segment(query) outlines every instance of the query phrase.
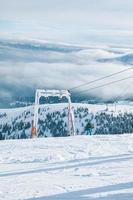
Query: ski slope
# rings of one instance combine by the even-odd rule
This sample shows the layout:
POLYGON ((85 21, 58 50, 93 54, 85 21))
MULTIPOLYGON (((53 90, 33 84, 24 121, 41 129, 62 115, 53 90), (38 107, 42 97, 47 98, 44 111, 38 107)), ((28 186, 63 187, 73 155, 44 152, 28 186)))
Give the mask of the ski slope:
POLYGON ((80 136, 60 138, 45 138, 21 140, 6 140, 0 141, 0 200, 75 200, 133 200, 133 175, 132 171, 133 163, 133 134, 127 134, 125 135, 101 136, 80 136))

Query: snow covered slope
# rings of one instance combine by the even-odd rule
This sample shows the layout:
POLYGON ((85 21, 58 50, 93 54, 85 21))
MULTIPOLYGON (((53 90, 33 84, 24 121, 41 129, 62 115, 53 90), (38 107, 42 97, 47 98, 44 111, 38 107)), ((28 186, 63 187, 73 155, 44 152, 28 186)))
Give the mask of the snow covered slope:
POLYGON ((133 161, 133 135, 127 135, 107 136, 80 136, 60 138, 44 138, 38 139, 16 140, 8 140, 0 141, 0 200, 94 200, 133 200, 133 175, 132 171, 133 161))
MULTIPOLYGON (((88 104, 83 104, 73 104, 73 107, 75 116, 75 120, 76 134, 81 135, 86 134, 85 129, 86 124, 90 121, 95 125, 93 132, 95 134, 114 134, 133 133, 133 108, 132 104, 125 105, 121 103, 116 106, 113 104, 108 105, 108 107, 104 104, 100 105, 88 104)), ((34 106, 28 106, 30 107, 11 109, 0 109, 0 139, 5 139, 30 138, 31 130, 31 123, 33 118, 34 110, 34 106)), ((67 104, 63 103, 58 104, 48 104, 40 106, 39 117, 39 127, 38 131, 39 133, 39 137, 44 137, 55 136, 53 137, 62 136, 68 136, 67 114, 68 116, 67 104)))

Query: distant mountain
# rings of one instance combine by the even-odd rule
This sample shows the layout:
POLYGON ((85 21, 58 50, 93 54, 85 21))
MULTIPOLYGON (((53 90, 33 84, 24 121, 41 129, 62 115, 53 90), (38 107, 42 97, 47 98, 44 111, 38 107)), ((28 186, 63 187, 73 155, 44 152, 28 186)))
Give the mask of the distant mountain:
POLYGON ((117 62, 121 63, 125 65, 132 65, 133 63, 133 53, 129 53, 131 54, 127 54, 113 58, 98 59, 97 61, 100 62, 107 62, 112 63, 113 62, 117 62))
POLYGON ((84 63, 88 63, 89 61, 104 62, 108 61, 109 62, 115 61, 115 60, 123 62, 125 65, 126 61, 128 63, 133 60, 133 55, 132 53, 126 54, 127 51, 132 51, 132 48, 128 48, 103 46, 81 46, 68 44, 58 43, 53 43, 46 41, 42 41, 30 40, 32 41, 26 40, 15 41, 9 40, 0 40, 0 60, 2 61, 29 62, 44 62, 48 63, 61 62, 73 62, 71 63, 78 61, 80 64, 80 60, 84 63))

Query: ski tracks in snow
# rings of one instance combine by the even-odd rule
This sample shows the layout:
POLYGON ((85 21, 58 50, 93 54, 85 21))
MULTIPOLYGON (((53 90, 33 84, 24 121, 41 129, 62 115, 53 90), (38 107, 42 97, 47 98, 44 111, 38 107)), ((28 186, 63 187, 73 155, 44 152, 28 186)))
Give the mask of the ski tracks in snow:
POLYGON ((115 200, 133 200, 133 182, 132 184, 133 176, 132 170, 133 162, 133 151, 132 153, 133 146, 131 140, 132 136, 128 135, 119 137, 115 136, 110 137, 106 136, 90 138, 81 136, 77 137, 52 139, 45 139, 21 141, 10 141, 3 143, 0 148, 1 153, 0 166, 0 200, 44 200, 87 200, 115 200), (10 149, 10 155, 8 153, 10 149))

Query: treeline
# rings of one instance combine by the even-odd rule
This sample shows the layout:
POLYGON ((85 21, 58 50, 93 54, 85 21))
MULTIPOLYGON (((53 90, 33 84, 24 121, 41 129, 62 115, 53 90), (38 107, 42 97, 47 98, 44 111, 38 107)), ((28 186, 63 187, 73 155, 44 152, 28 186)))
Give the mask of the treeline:
POLYGON ((133 114, 131 113, 123 113, 125 114, 120 113, 116 116, 114 116, 112 112, 112 114, 103 113, 99 113, 101 114, 96 114, 95 118, 96 122, 96 127, 95 134, 118 134, 129 133, 133 133, 133 114))
MULTIPOLYGON (((133 114, 131 113, 114 113, 106 111, 94 113, 90 112, 88 108, 84 108, 80 107, 74 110, 75 120, 76 134, 81 135, 86 134, 86 128, 85 130, 86 124, 90 122, 94 125, 94 129, 92 131, 93 134, 116 134, 133 133, 133 114)), ((51 111, 50 108, 41 108, 39 111, 38 132, 38 136, 41 137, 48 137, 52 136, 54 137, 65 136, 69 136, 68 125, 68 121, 67 116, 68 112, 67 108, 65 108, 60 111, 51 111)), ((33 113, 30 111, 26 111, 28 112, 23 112, 19 115, 16 117, 9 120, 6 113, 2 114, 0 114, 0 119, 2 119, 2 123, 0 120, 0 140, 7 139, 20 139, 30 138, 31 132, 31 122, 33 118, 33 113)))

